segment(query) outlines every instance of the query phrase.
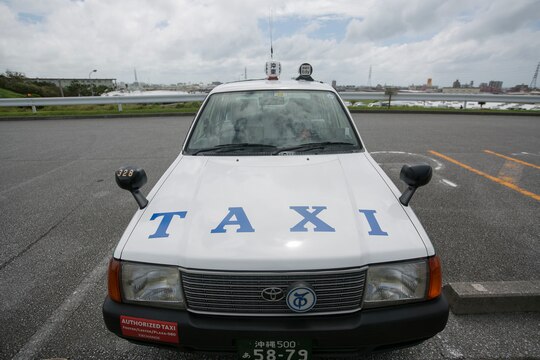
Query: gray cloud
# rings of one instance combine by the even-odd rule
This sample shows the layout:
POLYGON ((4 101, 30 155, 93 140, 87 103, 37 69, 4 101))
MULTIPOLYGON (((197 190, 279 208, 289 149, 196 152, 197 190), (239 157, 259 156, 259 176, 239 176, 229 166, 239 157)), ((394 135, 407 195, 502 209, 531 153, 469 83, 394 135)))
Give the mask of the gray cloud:
MULTIPOLYGON (((40 77, 86 77, 91 69, 99 69, 95 76, 117 78, 121 81, 133 81, 133 69, 137 68, 140 81, 164 83, 237 80, 247 66, 249 76, 262 78, 264 62, 269 58, 268 29, 260 24, 266 24, 270 11, 268 2, 260 1, 121 0, 111 1, 18 0, 0 3, 0 72, 9 69, 40 77)), ((511 3, 499 0, 478 0, 473 2, 462 0, 435 1, 425 0, 390 1, 368 0, 360 2, 351 0, 303 0, 297 1, 275 0, 273 13, 275 18, 306 19, 308 25, 277 39, 274 44, 275 53, 283 62, 283 72, 286 77, 293 76, 299 64, 305 61, 313 63, 316 77, 325 81, 337 80, 341 83, 366 84, 369 66, 373 65, 373 83, 403 84, 422 83, 429 77, 433 77, 436 84, 447 85, 457 78, 463 81, 503 80, 507 86, 529 81, 540 56, 540 32, 537 16, 540 12, 540 2, 523 0, 511 3), (316 37, 324 19, 345 19, 345 39, 316 37)))

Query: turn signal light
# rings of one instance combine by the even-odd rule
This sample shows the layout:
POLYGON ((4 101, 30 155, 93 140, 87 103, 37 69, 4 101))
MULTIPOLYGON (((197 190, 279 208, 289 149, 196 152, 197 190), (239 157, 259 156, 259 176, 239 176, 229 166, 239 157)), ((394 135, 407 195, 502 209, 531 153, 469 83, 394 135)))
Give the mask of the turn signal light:
POLYGON ((442 289, 442 273, 440 260, 438 256, 434 256, 429 259, 429 272, 430 270, 428 293, 427 297, 429 301, 429 299, 433 299, 441 295, 442 289))
POLYGON ((114 301, 119 303, 123 300, 121 299, 120 284, 120 261, 113 258, 109 261, 108 274, 108 294, 110 298, 114 301))

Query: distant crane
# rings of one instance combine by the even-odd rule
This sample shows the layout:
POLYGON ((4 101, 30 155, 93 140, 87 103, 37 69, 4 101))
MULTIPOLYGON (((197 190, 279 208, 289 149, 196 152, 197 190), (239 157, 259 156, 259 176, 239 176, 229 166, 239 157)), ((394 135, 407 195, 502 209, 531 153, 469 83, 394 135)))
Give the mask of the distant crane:
POLYGON ((537 84, 537 80, 540 67, 540 62, 539 62, 536 68, 536 70, 533 77, 529 87, 531 90, 536 88, 537 84))

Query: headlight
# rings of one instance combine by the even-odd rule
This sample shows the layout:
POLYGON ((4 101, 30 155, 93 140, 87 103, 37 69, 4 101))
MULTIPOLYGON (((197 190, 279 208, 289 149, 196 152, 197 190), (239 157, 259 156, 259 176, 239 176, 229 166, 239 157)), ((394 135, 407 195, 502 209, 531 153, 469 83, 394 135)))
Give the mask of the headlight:
POLYGON ((426 260, 417 260, 413 262, 397 263, 370 266, 368 270, 367 283, 365 288, 364 307, 384 306, 409 301, 425 299, 429 270, 426 260))
POLYGON ((172 307, 176 308, 184 306, 184 301, 181 289, 179 269, 175 267, 151 265, 127 262, 123 262, 121 272, 122 293, 124 302, 145 304, 163 307, 172 307))

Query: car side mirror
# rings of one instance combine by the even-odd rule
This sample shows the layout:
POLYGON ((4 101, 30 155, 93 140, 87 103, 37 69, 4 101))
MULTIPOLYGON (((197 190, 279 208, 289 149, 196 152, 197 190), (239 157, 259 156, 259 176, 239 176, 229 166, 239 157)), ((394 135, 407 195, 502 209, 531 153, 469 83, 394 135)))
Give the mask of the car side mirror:
POLYGON ((144 209, 147 205, 148 201, 143 194, 139 190, 147 181, 147 177, 144 169, 140 168, 136 166, 124 166, 115 171, 115 177, 117 185, 121 188, 130 192, 134 197, 138 204, 140 209, 144 209))
POLYGON ((429 183, 432 177, 432 169, 430 165, 415 165, 411 166, 407 165, 404 165, 401 170, 400 175, 400 179, 408 185, 408 189, 404 192, 399 199, 404 206, 408 206, 409 203, 417 188, 425 185, 429 183))

